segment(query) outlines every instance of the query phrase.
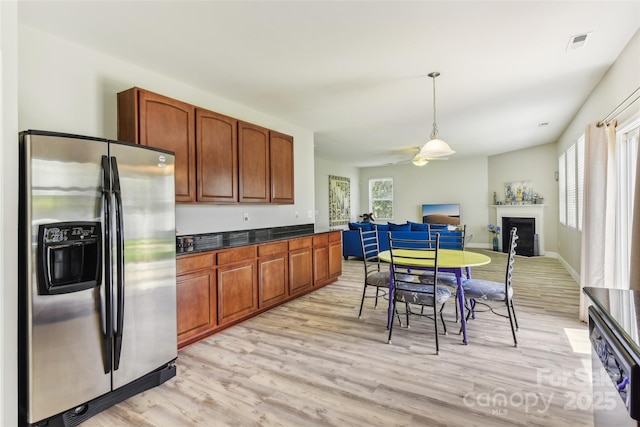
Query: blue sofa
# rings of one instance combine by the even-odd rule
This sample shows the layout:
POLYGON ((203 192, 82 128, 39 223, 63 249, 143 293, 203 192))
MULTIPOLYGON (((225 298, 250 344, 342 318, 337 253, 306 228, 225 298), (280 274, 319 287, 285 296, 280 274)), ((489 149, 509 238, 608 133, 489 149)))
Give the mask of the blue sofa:
MULTIPOLYGON (((394 224, 390 223, 386 224, 364 223, 349 223, 349 230, 342 230, 343 257, 346 261, 349 256, 361 258, 363 257, 359 231, 358 228, 362 228, 366 231, 375 229, 377 231, 380 251, 389 250, 388 231, 391 231, 393 237, 397 238, 406 239, 418 238, 427 239, 430 234, 433 239, 433 234, 437 232, 442 235, 445 234, 452 236, 463 236, 464 230, 457 230, 449 231, 446 224, 427 224, 408 222, 405 224, 394 224)), ((440 247, 446 249, 463 249, 460 244, 448 243, 450 244, 441 244, 440 247)))

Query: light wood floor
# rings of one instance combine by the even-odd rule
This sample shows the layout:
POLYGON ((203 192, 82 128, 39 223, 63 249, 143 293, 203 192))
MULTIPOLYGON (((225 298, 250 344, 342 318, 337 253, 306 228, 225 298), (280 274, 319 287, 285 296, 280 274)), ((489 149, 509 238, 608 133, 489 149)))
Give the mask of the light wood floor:
MULTIPOLYGON (((427 319, 414 318, 410 329, 395 327, 392 345, 386 343, 385 300, 374 310, 372 298, 366 301, 362 320, 357 319, 361 293, 362 262, 351 258, 343 264, 344 274, 337 282, 193 345, 179 353, 177 377, 161 386, 136 396, 90 419, 83 426, 419 426, 593 426, 589 406, 591 397, 590 359, 586 325, 577 320, 579 287, 556 259, 518 257, 515 264, 514 281, 516 307, 520 328, 518 335, 519 347, 514 349, 508 320, 488 313, 483 313, 469 323, 469 346, 462 345, 454 323, 453 304, 446 308, 449 334, 440 336, 440 354, 436 356, 432 323, 427 319)), ((484 251, 492 257, 492 264, 473 269, 474 277, 503 281, 507 255, 484 251)))

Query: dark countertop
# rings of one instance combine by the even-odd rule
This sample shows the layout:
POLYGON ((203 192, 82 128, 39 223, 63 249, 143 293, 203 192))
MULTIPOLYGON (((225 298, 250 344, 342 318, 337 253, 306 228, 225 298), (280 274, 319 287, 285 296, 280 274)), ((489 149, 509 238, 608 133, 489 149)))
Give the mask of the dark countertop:
POLYGON ((211 251, 277 241, 326 233, 340 230, 333 230, 320 228, 316 228, 313 223, 301 225, 245 230, 180 236, 177 236, 176 251, 177 256, 211 251))
POLYGON ((591 300, 595 308, 619 340, 624 343, 630 353, 635 356, 636 360, 640 360, 640 292, 631 290, 591 287, 586 287, 582 290, 591 300))

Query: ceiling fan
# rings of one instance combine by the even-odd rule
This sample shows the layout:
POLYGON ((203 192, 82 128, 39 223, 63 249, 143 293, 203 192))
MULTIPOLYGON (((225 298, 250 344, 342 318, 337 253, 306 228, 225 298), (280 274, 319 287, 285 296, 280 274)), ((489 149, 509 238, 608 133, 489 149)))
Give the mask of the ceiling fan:
POLYGON ((421 151, 421 147, 412 147, 414 148, 402 150, 404 155, 410 155, 413 157, 390 164, 394 165, 398 165, 403 164, 412 163, 416 166, 421 167, 425 165, 430 161, 434 161, 449 160, 448 157, 421 158, 417 157, 418 153, 421 151))

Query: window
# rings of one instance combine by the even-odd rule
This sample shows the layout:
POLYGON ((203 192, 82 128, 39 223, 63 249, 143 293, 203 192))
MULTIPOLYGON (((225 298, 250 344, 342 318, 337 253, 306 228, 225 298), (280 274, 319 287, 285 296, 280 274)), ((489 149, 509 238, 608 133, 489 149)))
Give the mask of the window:
POLYGON ((393 178, 384 178, 382 179, 369 179, 369 212, 373 213, 375 219, 393 219, 393 178))
POLYGON ((585 149, 585 136, 583 135, 577 140, 577 221, 578 229, 582 231, 582 225, 584 190, 584 183, 585 149))
POLYGON ((582 229, 583 200, 584 192, 584 162, 585 136, 583 135, 559 157, 558 186, 559 184, 559 219, 560 223, 571 228, 575 228, 582 229))
POLYGON ((565 155, 564 153, 560 156, 559 161, 558 183, 559 187, 559 220, 561 224, 566 225, 566 174, 565 170, 566 164, 565 159, 565 155))
POLYGON ((566 197, 567 201, 566 208, 566 222, 567 226, 574 228, 576 227, 576 216, 577 212, 576 205, 576 144, 570 146, 566 153, 566 197))

